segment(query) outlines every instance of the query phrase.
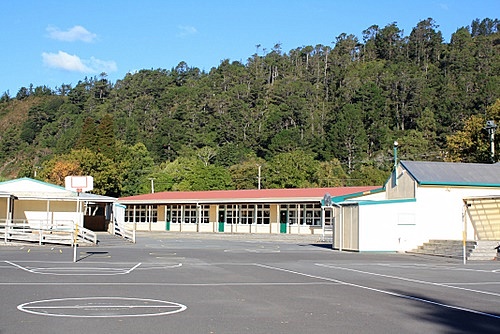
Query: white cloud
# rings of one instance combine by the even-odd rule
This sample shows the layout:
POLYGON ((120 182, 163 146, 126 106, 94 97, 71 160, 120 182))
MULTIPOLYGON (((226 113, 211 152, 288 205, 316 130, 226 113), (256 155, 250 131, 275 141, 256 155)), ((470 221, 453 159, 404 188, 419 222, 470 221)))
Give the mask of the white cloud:
POLYGON ((439 3, 439 7, 442 9, 447 11, 448 9, 449 11, 449 8, 447 4, 445 3, 439 3))
POLYGON ((49 67, 73 72, 90 73, 113 72, 117 70, 117 64, 113 61, 105 61, 92 57, 88 60, 82 59, 76 55, 71 55, 63 51, 59 51, 58 53, 42 53, 43 63, 49 67))
POLYGON ((43 62, 48 67, 61 69, 69 71, 84 72, 89 72, 92 70, 85 65, 79 57, 75 55, 71 55, 62 51, 57 52, 59 53, 42 53, 43 62))
POLYGON ((197 29, 195 27, 191 26, 178 26, 179 32, 177 35, 179 37, 185 37, 191 35, 193 35, 197 33, 197 29))
POLYGON ((90 32, 82 26, 77 25, 66 31, 63 31, 56 27, 50 26, 46 29, 49 34, 49 37, 56 40, 70 42, 77 41, 81 41, 89 43, 93 41, 98 36, 95 34, 90 32))
POLYGON ((106 72, 106 73, 113 72, 117 71, 117 67, 116 62, 112 61, 107 61, 98 59, 94 57, 91 57, 90 60, 84 60, 84 64, 85 62, 93 71, 97 73, 106 72))

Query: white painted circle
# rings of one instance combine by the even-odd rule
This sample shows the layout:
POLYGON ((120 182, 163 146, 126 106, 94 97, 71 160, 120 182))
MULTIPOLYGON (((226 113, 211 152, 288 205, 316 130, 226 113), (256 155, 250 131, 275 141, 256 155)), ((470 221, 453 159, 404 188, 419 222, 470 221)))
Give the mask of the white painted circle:
POLYGON ((32 314, 57 317, 91 318, 141 317, 155 316, 175 314, 187 310, 186 306, 178 303, 151 299, 120 297, 76 297, 74 298, 66 298, 35 301, 22 304, 17 306, 17 310, 32 314))

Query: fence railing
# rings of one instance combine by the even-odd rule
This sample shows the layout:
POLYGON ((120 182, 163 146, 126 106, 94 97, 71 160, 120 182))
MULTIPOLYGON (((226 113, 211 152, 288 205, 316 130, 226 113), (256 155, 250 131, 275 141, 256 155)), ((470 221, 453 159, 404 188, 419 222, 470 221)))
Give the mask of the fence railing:
POLYGON ((97 244, 97 236, 94 232, 76 224, 75 222, 66 220, 42 220, 4 219, 0 221, 0 240, 6 242, 4 243, 19 241, 40 243, 40 245, 48 243, 55 244, 63 244, 72 245, 76 243, 80 243, 97 244))
POLYGON ((122 222, 121 223, 116 220, 114 222, 114 229, 113 231, 114 235, 120 236, 121 237, 134 243, 136 242, 136 233, 135 228, 131 228, 126 225, 126 223, 122 222))

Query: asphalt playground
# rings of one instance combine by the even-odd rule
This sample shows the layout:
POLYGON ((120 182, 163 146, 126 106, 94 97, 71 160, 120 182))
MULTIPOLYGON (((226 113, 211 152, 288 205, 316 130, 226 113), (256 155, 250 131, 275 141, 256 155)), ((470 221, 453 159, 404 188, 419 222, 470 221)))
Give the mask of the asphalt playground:
POLYGON ((464 265, 461 260, 403 254, 353 253, 335 251, 327 244, 310 239, 282 238, 277 236, 233 235, 186 235, 166 232, 139 235, 136 245, 103 233, 99 235, 100 244, 94 247, 78 247, 75 259, 72 248, 65 246, 17 244, 0 244, 0 334, 23 333, 107 333, 316 333, 500 333, 500 261, 470 262, 464 265))

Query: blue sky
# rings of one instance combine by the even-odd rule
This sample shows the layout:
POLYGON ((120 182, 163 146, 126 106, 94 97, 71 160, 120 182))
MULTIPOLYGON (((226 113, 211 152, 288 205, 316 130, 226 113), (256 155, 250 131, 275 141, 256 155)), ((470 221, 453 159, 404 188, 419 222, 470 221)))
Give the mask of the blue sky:
POLYGON ((80 0, 76 1, 4 0, 2 4, 0 68, 0 94, 7 91, 13 98, 21 87, 46 85, 53 89, 64 83, 75 85, 86 77, 98 76, 104 71, 113 82, 136 70, 156 68, 171 69, 183 60, 192 67, 208 71, 225 59, 245 62, 257 50, 256 46, 261 45, 259 52, 272 49, 275 44, 281 43, 283 53, 302 46, 321 44, 333 46, 332 42, 342 33, 354 34, 362 41, 362 31, 375 24, 383 27, 393 22, 408 35, 418 22, 430 17, 434 19, 447 42, 459 27, 470 25, 474 19, 499 18, 500 0, 420 0, 402 1, 376 0, 372 1, 300 0, 159 0, 80 0))

